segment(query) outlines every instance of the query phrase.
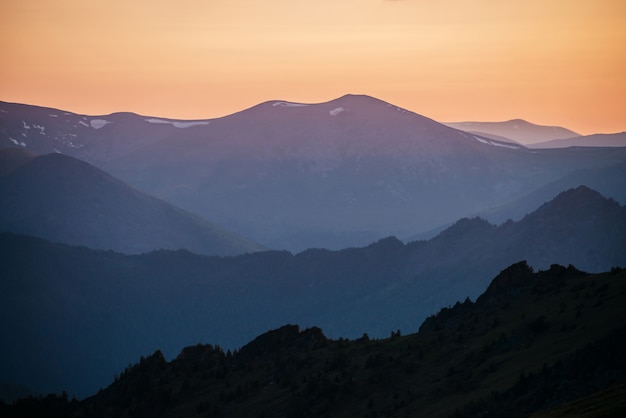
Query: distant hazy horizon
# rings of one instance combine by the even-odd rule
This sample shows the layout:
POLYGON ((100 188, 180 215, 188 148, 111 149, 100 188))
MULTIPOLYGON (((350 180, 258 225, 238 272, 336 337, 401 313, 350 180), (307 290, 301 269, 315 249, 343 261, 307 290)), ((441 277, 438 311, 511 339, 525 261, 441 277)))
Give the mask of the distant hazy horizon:
POLYGON ((291 0, 206 2, 196 0, 115 2, 66 0, 45 2, 26 0, 3 3, 0 7, 1 41, 4 65, 0 69, 0 100, 58 108, 82 114, 99 115, 122 111, 180 119, 212 118, 227 115, 271 99, 318 104, 349 93, 370 95, 439 121, 502 121, 519 118, 543 125, 562 126, 583 134, 619 132, 626 130, 626 3, 620 0, 568 1, 511 0, 506 2, 445 0, 435 3, 418 0, 352 0, 308 2, 291 0))

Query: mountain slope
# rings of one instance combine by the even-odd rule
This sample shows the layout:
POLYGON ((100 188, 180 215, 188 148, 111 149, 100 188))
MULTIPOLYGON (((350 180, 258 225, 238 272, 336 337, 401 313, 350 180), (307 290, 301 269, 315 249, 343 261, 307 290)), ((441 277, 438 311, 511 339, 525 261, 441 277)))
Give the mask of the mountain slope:
MULTIPOLYGON (((537 150, 456 130, 420 115, 369 96, 347 95, 325 103, 303 104, 280 101, 266 102, 229 116, 204 121, 177 121, 130 114, 83 116, 55 110, 0 103, 0 145, 15 146, 11 139, 22 141, 29 150, 52 152, 56 149, 94 164, 134 187, 204 217, 230 230, 273 248, 295 251, 318 247, 334 249, 364 245, 383 236, 410 236, 510 202, 578 170, 599 168, 626 162, 626 149, 557 149, 537 150)), ((620 190, 602 190, 613 198, 620 190)))
POLYGON ((123 183, 89 164, 61 154, 49 154, 31 160, 0 179, 0 194, 3 198, 0 204, 0 230, 27 234, 74 245, 82 245, 97 249, 108 249, 126 253, 140 253, 162 248, 176 249, 183 248, 203 254, 216 255, 229 255, 260 250, 260 246, 225 231, 197 217, 131 188, 123 183))
POLYGON ((600 271, 605 256, 612 253, 615 265, 621 265, 617 253, 626 246, 626 207, 618 205, 614 200, 605 198, 597 192, 581 185, 576 189, 564 192, 526 216, 517 223, 502 224, 501 231, 504 237, 511 232, 518 234, 517 245, 527 246, 527 259, 535 265, 546 266, 550 263, 562 263, 567 260, 575 248, 586 247, 586 250, 580 251, 575 263, 593 271, 600 271), (548 252, 534 244, 540 241, 545 248, 552 248, 548 252), (595 237, 593 231, 607 231, 595 237), (615 234, 607 233, 611 228, 615 230, 615 234))
MULTIPOLYGON (((337 99, 317 104, 304 104, 281 101, 269 101, 225 117, 215 119, 188 121, 143 116, 130 113, 117 113, 99 116, 80 115, 56 109, 0 102, 0 125, 3 131, 1 139, 3 148, 22 145, 14 139, 19 138, 26 148, 34 152, 43 153, 61 152, 93 162, 105 162, 135 152, 145 151, 155 144, 162 146, 187 145, 192 141, 200 141, 205 147, 221 137, 222 153, 235 153, 244 156, 256 156, 260 153, 273 157, 298 156, 313 159, 339 151, 360 156, 379 152, 399 154, 417 146, 421 149, 435 146, 434 139, 456 147, 458 133, 430 119, 369 96, 359 95, 346 95, 337 99), (237 138, 237 142, 223 141, 225 136, 237 138), (332 150, 323 150, 317 145, 332 146, 332 150), (394 147, 388 147, 390 138, 394 143, 394 147)), ((471 143, 477 142, 473 135, 459 134, 471 143)), ((193 154, 190 149, 178 151, 193 154)))
POLYGON ((544 142, 535 143, 530 146, 533 148, 539 149, 552 148, 577 147, 626 147, 626 132, 620 132, 622 133, 606 134, 598 134, 561 139, 557 139, 544 142))
POLYGON ((560 139, 573 138, 581 135, 563 127, 537 125, 521 119, 512 120, 500 122, 454 122, 446 123, 446 125, 454 128, 479 134, 494 135, 508 139, 527 146, 537 143, 560 139))
POLYGON ((576 169, 601 166, 626 160, 626 151, 574 152, 570 150, 532 151, 518 145, 500 142, 448 128, 432 120, 371 97, 349 95, 326 103, 303 105, 278 101, 265 103, 217 120, 179 141, 164 140, 110 162, 112 171, 136 186, 199 213, 213 212, 222 225, 255 238, 271 247, 299 251, 312 247, 337 248, 360 245, 386 235, 404 236, 436 227, 509 200, 556 180, 576 169), (145 172, 155 173, 147 179, 145 172), (210 209, 205 202, 212 202, 210 209))
POLYGON ((37 411, 56 411, 60 417, 80 416, 97 411, 105 416, 135 415, 161 417, 188 416, 335 416, 524 417, 551 409, 576 401, 588 411, 603 411, 618 416, 626 410, 620 399, 626 379, 626 363, 622 354, 626 319, 626 272, 617 268, 608 273, 591 275, 569 267, 554 265, 548 270, 535 272, 523 261, 502 271, 474 304, 469 300, 441 310, 423 323, 418 333, 402 336, 397 332, 382 340, 371 340, 365 335, 355 341, 328 339, 317 326, 303 330, 294 325, 286 325, 260 335, 237 351, 232 352, 213 345, 197 345, 184 348, 176 358, 167 362, 160 350, 121 371, 107 388, 80 402, 69 402, 61 397, 26 400, 0 411, 7 417, 37 415, 37 411))
POLYGON ((555 181, 546 184, 538 189, 503 204, 479 213, 481 217, 494 223, 502 223, 508 219, 517 220, 537 209, 540 205, 552 198, 562 191, 577 187, 579 185, 584 184, 606 196, 610 196, 619 202, 626 202, 626 164, 621 163, 604 167, 577 170, 555 181))
POLYGON ((37 154, 62 153, 87 161, 100 167, 102 162, 124 155, 145 145, 166 138, 176 138, 177 133, 208 122, 196 121, 170 121, 148 117, 126 112, 97 116, 80 115, 62 110, 14 103, 0 102, 0 148, 21 147, 37 154))
POLYGON ((29 162, 33 159, 37 157, 38 155, 30 151, 24 149, 16 148, 7 148, 1 149, 0 147, 0 177, 4 176, 29 162))
POLYGON ((424 318, 442 306, 480 294, 499 270, 523 258, 536 268, 548 268, 552 263, 575 264, 591 272, 607 270, 614 266, 626 266, 626 208, 582 186, 566 192, 518 222, 495 226, 479 219, 463 219, 433 239, 405 244, 391 237, 361 248, 350 248, 339 251, 309 250, 298 254, 270 251, 232 257, 205 257, 182 251, 162 251, 136 256, 64 246, 28 237, 0 234, 0 250, 5 260, 0 266, 0 324, 12 341, 0 348, 0 374, 12 382, 41 391, 66 389, 83 397, 96 389, 133 359, 159 348, 170 358, 183 346, 208 341, 230 348, 239 347, 254 336, 285 323, 321 326, 329 336, 356 338, 366 332, 373 337, 387 336, 391 330, 414 331, 424 318))

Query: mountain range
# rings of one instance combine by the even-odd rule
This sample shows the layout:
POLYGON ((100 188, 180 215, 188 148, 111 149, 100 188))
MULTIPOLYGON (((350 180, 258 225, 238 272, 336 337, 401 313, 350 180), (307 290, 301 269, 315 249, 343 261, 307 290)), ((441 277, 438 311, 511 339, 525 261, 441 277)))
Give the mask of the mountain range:
POLYGON ((445 123, 448 126, 491 139, 518 144, 522 144, 527 147, 535 149, 546 149, 576 147, 626 147, 626 132, 607 134, 582 135, 562 127, 537 125, 520 119, 501 122, 459 122, 445 123))
MULTIPOLYGON (((529 149, 524 146, 450 128, 428 118, 368 96, 348 95, 325 103, 311 104, 271 101, 222 118, 191 121, 183 121, 121 113, 104 116, 84 116, 58 110, 5 103, 0 104, 0 145, 21 146, 39 154, 59 152, 84 160, 136 188, 267 247, 298 252, 313 247, 334 249, 365 245, 383 236, 394 235, 405 238, 449 225, 461 217, 499 210, 501 218, 514 218, 503 213, 512 202, 531 196, 549 184, 557 183, 577 173, 579 182, 568 187, 585 184, 617 199, 623 194, 623 184, 616 182, 600 185, 594 171, 622 165, 626 160, 626 148, 529 149)), ((527 206, 534 210, 543 200, 527 206)))
POLYGON ((31 235, 57 242, 128 253, 140 253, 160 249, 186 249, 200 254, 217 255, 231 255, 263 250, 262 246, 228 232, 198 217, 132 188, 88 163, 57 153, 40 156, 18 149, 0 149, 0 160, 5 172, 0 177, 0 230, 31 235))
POLYGON ((622 133, 606 134, 596 134, 564 139, 556 139, 545 142, 533 144, 532 148, 553 148, 576 147, 626 147, 626 132, 620 132, 622 133))
MULTIPOLYGON (((290 322, 323 329, 330 338, 357 338, 366 333, 375 339, 412 331, 440 307, 478 296, 502 268, 525 259, 533 267, 559 273, 554 264, 573 264, 589 273, 626 265, 626 147, 620 147, 620 133, 609 137, 577 137, 530 145, 493 134, 462 131, 369 96, 348 95, 319 105, 273 100, 222 118, 186 121, 117 112, 106 116, 85 116, 47 108, 0 102, 0 325, 9 337, 0 348, 0 395, 67 391, 84 398, 110 382, 111 378, 140 356, 162 349, 161 354, 150 357, 161 370, 181 347, 206 341, 234 350, 264 332, 290 322)), ((318 328, 304 333, 315 340, 333 344, 318 328)), ((517 120, 507 124, 529 132, 537 127, 517 120)), ((471 406, 459 404, 459 416, 468 416, 471 406)), ((261 336, 253 346, 266 345, 273 337, 261 336)), ((421 328, 426 332, 438 326, 428 319, 421 328)), ((207 414, 216 412, 204 404, 195 406, 207 414)), ((523 279, 532 277, 517 265, 523 279)))
POLYGON ((626 410, 623 400, 626 393, 626 364, 622 351, 626 336, 625 319, 626 271, 618 268, 602 274, 590 275, 574 268, 555 265, 546 270, 536 272, 523 261, 502 270, 474 303, 468 299, 441 310, 424 321, 416 333, 406 335, 394 330, 385 339, 371 339, 366 333, 354 340, 327 338, 319 327, 303 329, 295 325, 286 325, 261 334, 238 350, 225 350, 218 345, 199 344, 186 347, 169 362, 159 350, 116 372, 108 387, 81 401, 69 400, 68 393, 23 399, 9 406, 0 402, 0 414, 5 417, 49 417, 116 416, 186 417, 267 416, 285 417, 354 416, 505 417, 622 416, 626 410))
POLYGON ((485 136, 489 138, 518 143, 527 146, 534 146, 534 144, 543 143, 548 141, 575 138, 582 135, 565 128, 557 126, 546 126, 534 124, 521 119, 513 119, 513 120, 498 122, 480 122, 476 121, 458 122, 449 122, 445 125, 458 129, 479 135, 485 136))
POLYGON ((562 191, 577 187, 582 184, 592 185, 592 188, 605 196, 610 196, 619 202, 626 202, 626 163, 601 168, 576 170, 565 176, 555 181, 547 183, 543 186, 533 191, 495 207, 479 212, 479 216, 493 223, 499 224, 509 219, 518 220, 522 218, 527 214, 535 210, 543 203, 551 199, 562 191))
POLYGON ((5 261, 0 266, 0 324, 11 338, 0 349, 0 374, 10 383, 29 387, 38 392, 67 390, 82 397, 94 392, 132 360, 160 348, 166 356, 173 356, 182 346, 209 341, 234 349, 258 334, 286 323, 298 323, 304 326, 320 326, 332 337, 356 338, 366 331, 372 337, 386 336, 391 330, 414 331, 424 319, 440 307, 478 296, 500 269, 523 258, 536 268, 548 268, 552 263, 573 264, 592 273, 626 265, 626 208, 583 186, 563 193, 522 219, 496 226, 478 218, 461 220, 432 239, 404 244, 393 236, 364 247, 336 251, 312 249, 294 255, 285 251, 268 251, 230 257, 207 257, 183 251, 158 251, 136 256, 57 244, 35 238, 5 233, 0 235, 0 250, 5 261))

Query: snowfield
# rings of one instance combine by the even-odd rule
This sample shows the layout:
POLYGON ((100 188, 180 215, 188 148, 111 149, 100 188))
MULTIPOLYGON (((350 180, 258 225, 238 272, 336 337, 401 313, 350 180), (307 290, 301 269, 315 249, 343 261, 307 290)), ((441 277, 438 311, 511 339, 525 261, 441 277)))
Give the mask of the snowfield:
POLYGON ((91 127, 95 129, 99 129, 112 122, 106 120, 100 119, 94 119, 90 121, 90 123, 91 127))
POLYGON ((330 111, 329 112, 330 116, 335 116, 344 111, 346 110, 342 107, 339 107, 334 109, 330 111))
POLYGON ((186 128, 196 126, 209 125, 211 121, 173 121, 155 118, 145 119, 145 121, 149 123, 164 124, 170 124, 177 128, 186 128))
POLYGON ((279 101, 274 103, 271 105, 274 107, 280 106, 278 107, 304 107, 309 106, 308 104, 296 103, 281 101, 279 101))
POLYGON ((474 136, 474 139, 481 143, 493 146, 506 148, 513 149, 520 149, 520 147, 512 144, 507 144, 499 142, 497 142, 474 136))

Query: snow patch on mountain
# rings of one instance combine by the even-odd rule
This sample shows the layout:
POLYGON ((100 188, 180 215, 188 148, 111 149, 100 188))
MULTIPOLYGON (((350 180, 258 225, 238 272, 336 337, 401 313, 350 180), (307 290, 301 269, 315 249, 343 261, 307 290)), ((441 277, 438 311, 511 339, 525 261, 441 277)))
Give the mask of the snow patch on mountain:
POLYGON ((86 127, 90 127, 88 126, 90 125, 85 122, 81 120, 82 121, 77 122, 80 124, 86 127))
POLYGON ((280 107, 303 107, 310 106, 307 104, 299 103, 287 102, 283 101, 279 101, 272 104, 273 107, 279 106, 280 107))
POLYGON ((145 121, 149 123, 164 124, 170 124, 177 128, 186 128, 196 126, 209 125, 211 121, 173 121, 155 118, 145 119, 145 121))
POLYGON ((16 145, 23 146, 21 147, 26 147, 26 144, 24 142, 20 142, 18 141, 13 138, 9 137, 10 140, 16 145))
POLYGON ((497 142, 492 142, 491 145, 499 147, 507 148, 512 149, 520 149, 520 147, 518 146, 508 144, 497 142))
POLYGON ((56 114, 49 114, 49 117, 57 118, 59 116, 56 114))
POLYGON ((335 116, 344 111, 346 110, 342 107, 339 107, 329 111, 330 116, 335 116))
POLYGON ((91 127, 95 129, 99 129, 112 122, 106 120, 100 119, 94 119, 90 121, 90 123, 91 127))
POLYGON ((211 123, 208 121, 196 121, 184 122, 176 121, 178 122, 173 122, 173 125, 177 128, 186 128, 190 127, 197 126, 209 125, 211 123))
POLYGON ((156 124, 171 124, 174 122, 170 121, 160 119, 152 118, 151 118, 149 119, 145 119, 146 122, 156 124))
POLYGON ((493 141, 483 138, 477 136, 473 136, 474 139, 479 142, 488 145, 512 149, 520 149, 520 147, 515 145, 509 144, 507 144, 500 142, 493 141))

